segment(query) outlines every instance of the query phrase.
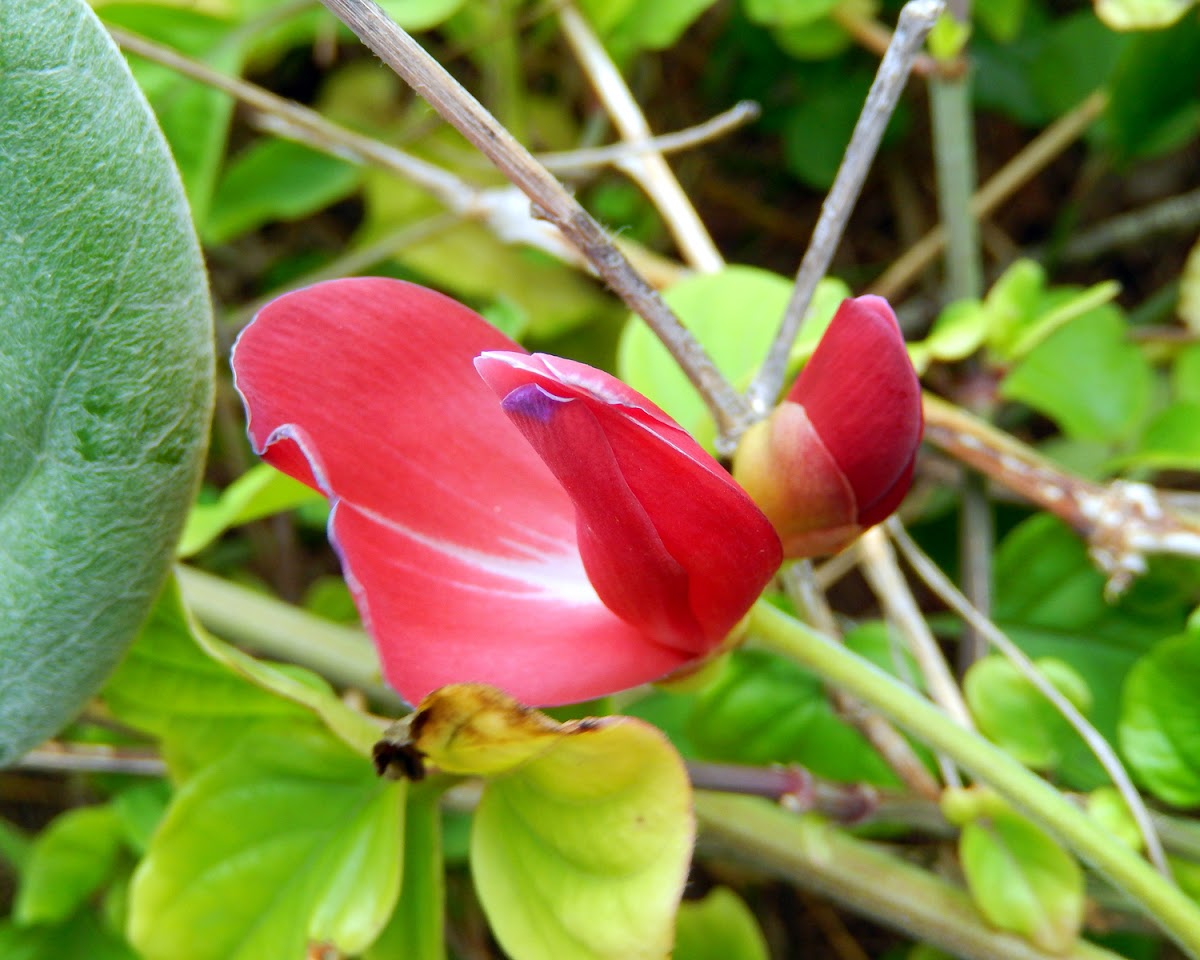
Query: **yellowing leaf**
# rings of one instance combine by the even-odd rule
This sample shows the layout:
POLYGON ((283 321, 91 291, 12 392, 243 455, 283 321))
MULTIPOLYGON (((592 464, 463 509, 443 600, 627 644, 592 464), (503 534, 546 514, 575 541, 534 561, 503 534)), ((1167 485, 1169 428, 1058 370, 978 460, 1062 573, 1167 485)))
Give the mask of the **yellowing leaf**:
POLYGON ((694 830, 690 786, 684 765, 666 737, 652 726, 628 717, 587 718, 559 724, 543 714, 521 706, 502 693, 476 684, 445 687, 425 699, 415 713, 397 726, 376 754, 419 774, 425 759, 450 772, 490 776, 475 815, 470 852, 472 872, 480 900, 503 950, 515 960, 662 960, 670 955, 675 915, 690 861, 694 830))

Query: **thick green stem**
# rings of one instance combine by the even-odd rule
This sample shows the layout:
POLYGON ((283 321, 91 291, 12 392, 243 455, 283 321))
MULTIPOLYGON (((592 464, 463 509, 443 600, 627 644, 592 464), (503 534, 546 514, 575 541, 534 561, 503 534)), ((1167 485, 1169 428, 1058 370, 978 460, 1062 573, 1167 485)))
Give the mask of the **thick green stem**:
POLYGON ((986 740, 954 723, 939 709, 901 683, 762 600, 752 610, 749 629, 762 645, 808 668, 890 718, 932 748, 945 753, 978 781, 986 783, 1053 833, 1119 889, 1193 957, 1200 957, 1200 907, 1121 842, 1115 839, 1063 795, 986 740))
MULTIPOLYGON (((844 904, 851 909, 899 929, 921 942, 928 942, 956 956, 981 960, 1048 960, 1051 956, 1022 938, 990 929, 964 890, 869 843, 859 840, 816 816, 797 816, 759 798, 699 792, 695 801, 702 850, 730 856, 844 904)), ((1061 960, 1117 960, 1114 954, 1081 940, 1066 953, 1055 955, 1061 960)))

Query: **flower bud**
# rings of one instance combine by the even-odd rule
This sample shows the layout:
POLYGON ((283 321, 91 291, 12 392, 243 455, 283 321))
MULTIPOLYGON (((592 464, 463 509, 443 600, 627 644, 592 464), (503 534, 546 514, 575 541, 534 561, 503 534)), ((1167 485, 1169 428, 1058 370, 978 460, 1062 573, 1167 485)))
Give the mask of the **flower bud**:
POLYGON ((884 519, 899 505, 910 485, 923 427, 920 386, 891 307, 879 296, 845 299, 805 368, 779 408, 744 435, 734 460, 734 476, 775 526, 788 557, 814 556, 839 551, 865 529, 884 519))

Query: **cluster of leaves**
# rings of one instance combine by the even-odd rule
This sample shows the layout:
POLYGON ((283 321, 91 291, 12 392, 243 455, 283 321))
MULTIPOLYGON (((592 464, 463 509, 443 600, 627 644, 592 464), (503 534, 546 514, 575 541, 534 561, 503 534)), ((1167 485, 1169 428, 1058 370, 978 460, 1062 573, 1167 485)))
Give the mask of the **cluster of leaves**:
MULTIPOLYGON (((0 854, 17 881, 11 914, 0 926, 0 953, 17 958, 299 958, 316 945, 369 960, 445 957, 445 915, 474 909, 445 886, 468 862, 477 896, 502 947, 516 958, 642 956, 765 958, 766 940, 745 899, 725 885, 675 911, 691 851, 691 792, 679 755, 694 762, 801 766, 821 780, 904 795, 897 773, 828 699, 824 677, 757 648, 739 651, 683 688, 655 690, 621 705, 628 719, 553 720, 467 689, 426 705, 401 747, 442 771, 423 783, 379 779, 368 760, 382 729, 336 694, 346 674, 257 661, 198 627, 166 570, 198 473, 211 386, 207 294, 193 227, 230 302, 289 286, 322 271, 374 267, 437 286, 478 305, 507 333, 612 365, 706 445, 716 434, 705 407, 648 330, 630 317, 612 353, 621 310, 585 276, 540 254, 504 244, 483 225, 447 217, 425 188, 325 151, 243 129, 228 94, 136 55, 130 78, 99 24, 79 2, 0 8, 0 153, 11 188, 0 191, 1 379, 20 388, 0 415, 0 536, 6 560, 0 571, 0 758, 9 763, 65 724, 141 632, 67 741, 126 754, 151 744, 165 765, 162 778, 92 777, 93 804, 63 811, 35 836, 4 823, 0 854)), ((949 304, 910 348, 917 370, 953 387, 964 370, 985 381, 995 411, 1075 475, 1095 480, 1200 470, 1200 344, 1133 337, 1139 322, 1117 304, 1112 282, 1081 288, 1053 283, 1039 264, 1012 263, 980 299, 949 304)), ((1195 563, 1159 560, 1114 604, 1077 535, 1050 516, 1006 511, 993 567, 993 618, 1114 746, 1154 804, 1174 812, 1200 805, 1200 640, 1195 563)), ((976 5, 977 104, 1023 126, 1044 126, 1099 88, 1109 103, 1087 146, 1099 163, 1127 165, 1189 145, 1197 134, 1200 22, 1185 3, 1128 0, 1062 16, 1030 1, 994 0, 976 5)), ((767 108, 756 135, 779 142, 785 174, 812 188, 830 184, 873 71, 851 37, 879 11, 863 1, 594 2, 581 4, 619 63, 636 66, 687 44, 720 17, 706 82, 723 102, 751 95, 767 108)), ((164 44, 229 77, 272 76, 332 121, 431 160, 468 184, 496 184, 475 156, 372 62, 349 55, 313 78, 295 60, 346 37, 323 9, 270 0, 176 2, 95 2, 102 23, 164 44)), ((917 836, 930 815, 955 836, 971 912, 1051 953, 1077 951, 1089 897, 1074 854, 988 790, 950 792, 922 824, 884 813, 866 829, 878 837, 917 836)), ((531 4, 389 0, 390 15, 467 58, 499 117, 528 143, 568 149, 586 133, 572 97, 537 93, 522 68, 556 56, 531 4)), ((962 688, 978 729, 1009 755, 1085 801, 1090 816, 1133 847, 1142 841, 1129 813, 1082 739, 1007 660, 989 656, 968 671, 962 688)), ((300 537, 315 540, 326 518, 313 492, 261 466, 231 477, 241 441, 220 435, 177 554, 232 579, 254 581, 253 540, 231 529, 295 507, 300 537)), ((734 266, 673 284, 665 296, 739 389, 752 377, 790 293, 790 281, 765 269, 734 266)), ((661 239, 652 210, 623 183, 600 178, 578 184, 593 208, 614 214, 634 242, 661 239)), ((886 623, 861 611, 845 645, 886 673, 909 681, 917 672, 886 623)), ((1171 864, 1185 893, 1200 892, 1200 851, 1193 822, 1176 815, 1162 821, 1171 864)), ((955 500, 936 489, 922 500, 918 534, 934 553, 946 554, 955 500)), ((791 361, 804 362, 848 285, 824 279, 791 361)), ((317 580, 308 610, 354 617, 336 581, 317 580)), ((228 635, 254 620, 251 591, 221 592, 228 635)), ((373 671, 366 637, 348 628, 337 656, 373 671)), ((1155 956, 1163 938, 1142 933, 1110 944, 1132 956, 1155 956)), ((779 836, 816 828, 770 807, 779 836)), ((902 151, 911 117, 900 112, 884 149, 902 151)), ((902 867, 848 846, 880 873, 902 867)), ((364 683, 379 709, 396 709, 387 692, 364 683)), ((840 830, 813 845, 862 842, 840 830)), ((1119 923, 1128 904, 1102 901, 1119 923)))

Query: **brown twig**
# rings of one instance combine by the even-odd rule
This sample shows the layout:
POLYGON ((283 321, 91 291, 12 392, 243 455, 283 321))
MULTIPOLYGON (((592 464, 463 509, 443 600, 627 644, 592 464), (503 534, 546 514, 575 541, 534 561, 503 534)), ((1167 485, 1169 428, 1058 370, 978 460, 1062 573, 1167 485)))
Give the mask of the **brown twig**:
MULTIPOLYGON (((627 156, 617 163, 619 168, 642 188, 664 219, 686 261, 701 273, 715 273, 724 266, 724 261, 690 200, 661 154, 652 150, 627 156)), ((650 141, 652 134, 644 115, 617 68, 589 23, 569 1, 560 8, 559 19, 564 35, 594 90, 624 141, 634 143, 650 141)))
MULTIPOLYGON (((909 0, 902 9, 895 33, 879 68, 833 184, 823 203, 819 219, 797 272, 791 298, 763 364, 747 392, 752 408, 760 416, 773 405, 785 379, 788 357, 818 283, 826 273, 876 153, 888 120, 893 112, 910 73, 913 61, 943 7, 943 0, 909 0)), ((726 447, 739 436, 737 431, 724 438, 726 447)), ((737 426, 743 430, 751 424, 747 421, 737 426)))
POLYGON ((371 0, 322 0, 362 41, 500 169, 533 203, 537 216, 553 223, 580 251, 616 294, 651 327, 707 404, 722 434, 749 419, 750 405, 726 381, 708 355, 661 298, 613 244, 604 230, 545 168, 495 120, 488 111, 371 0))
POLYGON ((1108 578, 1105 592, 1114 597, 1146 570, 1145 554, 1170 553, 1200 558, 1200 520, 1180 513, 1165 504, 1158 490, 1148 484, 1118 480, 1103 484, 1087 481, 1062 471, 1026 445, 950 403, 928 394, 924 395, 925 439, 956 459, 987 475, 994 481, 1058 516, 1086 540, 1092 559, 1108 578))

